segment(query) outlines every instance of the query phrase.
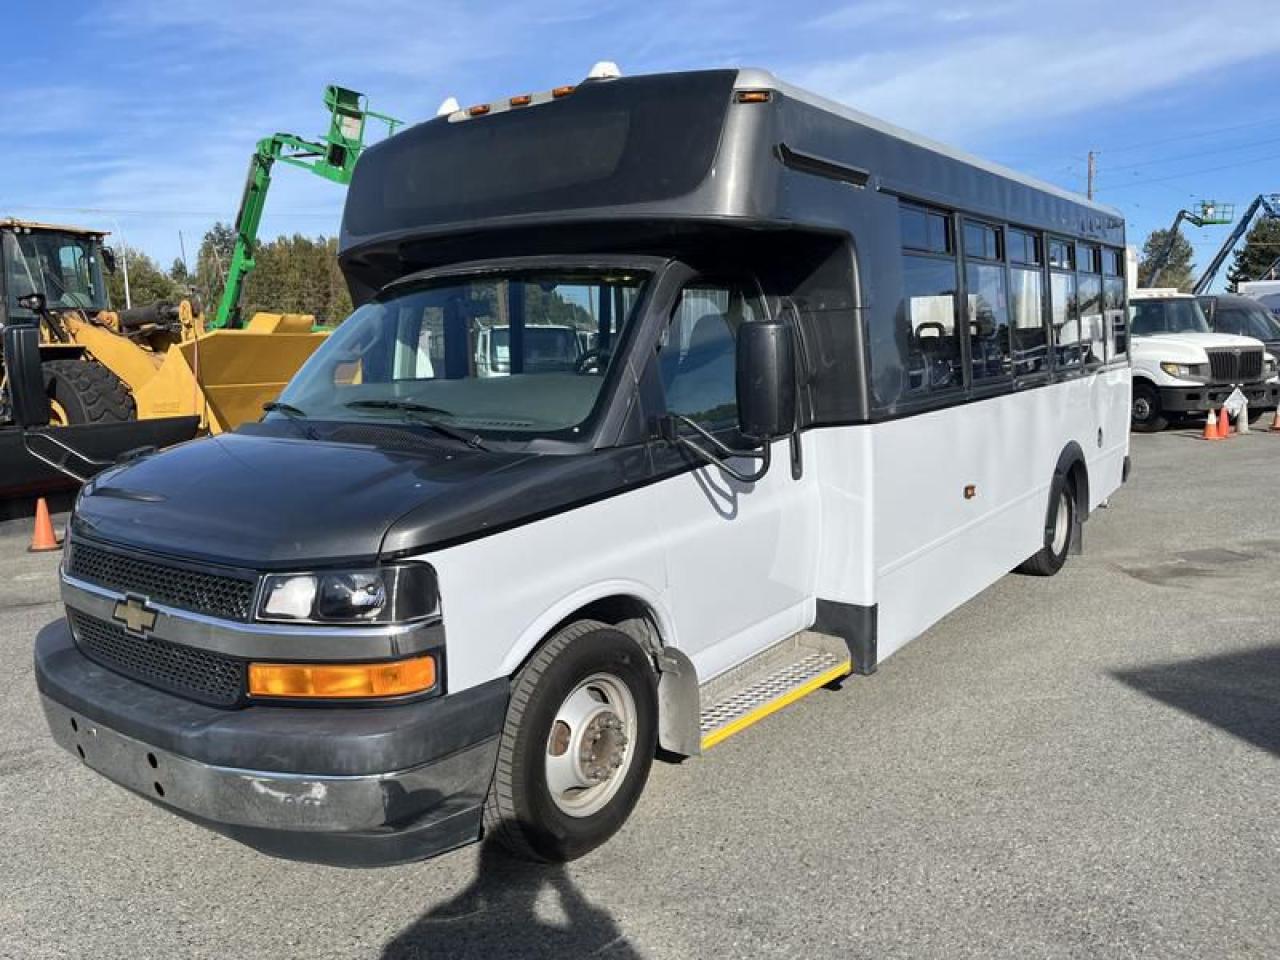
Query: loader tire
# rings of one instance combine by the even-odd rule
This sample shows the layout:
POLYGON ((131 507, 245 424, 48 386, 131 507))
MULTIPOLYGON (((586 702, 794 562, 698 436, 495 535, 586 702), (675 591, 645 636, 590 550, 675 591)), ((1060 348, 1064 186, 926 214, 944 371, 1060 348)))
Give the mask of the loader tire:
POLYGON ((75 359, 59 359, 45 362, 43 368, 47 394, 51 402, 52 420, 70 425, 123 422, 136 419, 134 400, 122 381, 103 365, 93 360, 75 359))

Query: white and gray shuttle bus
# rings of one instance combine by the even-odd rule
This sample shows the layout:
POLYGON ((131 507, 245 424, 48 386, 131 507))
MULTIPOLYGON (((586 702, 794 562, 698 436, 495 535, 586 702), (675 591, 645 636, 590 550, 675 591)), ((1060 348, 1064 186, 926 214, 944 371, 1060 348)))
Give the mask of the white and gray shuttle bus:
MULTIPOLYGON (((490 833, 531 858, 571 859, 609 838, 633 809, 657 751, 694 756, 806 693, 877 664, 1012 569, 1052 575, 1079 545, 1084 521, 1126 478, 1130 379, 1126 350, 1123 218, 1113 210, 914 136, 751 69, 612 78, 476 106, 417 125, 369 149, 357 167, 344 212, 340 258, 358 307, 299 372, 261 423, 136 459, 100 474, 78 498, 61 576, 67 616, 36 639, 37 678, 54 739, 110 779, 227 834, 278 855, 356 865, 425 857, 490 833), (476 367, 481 331, 505 330, 503 376, 476 367), (576 331, 582 352, 541 355, 545 329, 576 331), (193 488, 217 493, 195 505, 193 488)), ((20 329, 5 350, 18 367, 20 329)))

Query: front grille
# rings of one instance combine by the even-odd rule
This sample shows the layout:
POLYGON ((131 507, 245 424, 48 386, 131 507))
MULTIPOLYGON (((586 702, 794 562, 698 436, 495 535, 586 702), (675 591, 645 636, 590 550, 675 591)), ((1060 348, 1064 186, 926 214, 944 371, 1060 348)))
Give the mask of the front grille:
POLYGON ((138 594, 156 603, 221 618, 242 621, 250 620, 256 584, 254 579, 208 573, 146 560, 75 541, 72 545, 68 570, 69 576, 126 593, 138 594))
POLYGON ((1261 378, 1263 367, 1263 352, 1259 349, 1216 348, 1207 350, 1210 362, 1212 381, 1220 383, 1245 383, 1255 381, 1261 378))
POLYGON ((105 667, 154 687, 211 705, 225 707, 235 706, 243 700, 246 684, 246 670, 244 662, 216 654, 166 642, 155 638, 133 636, 118 625, 73 609, 68 612, 78 646, 86 656, 105 667))

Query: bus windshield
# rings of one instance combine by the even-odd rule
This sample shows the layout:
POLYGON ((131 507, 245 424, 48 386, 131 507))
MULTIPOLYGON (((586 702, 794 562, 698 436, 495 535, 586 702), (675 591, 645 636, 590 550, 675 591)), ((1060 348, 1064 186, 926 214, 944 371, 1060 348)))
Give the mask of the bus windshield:
POLYGON ((1134 336, 1144 336, 1166 334, 1209 333, 1210 329, 1198 302, 1190 297, 1164 300, 1136 300, 1132 302, 1134 312, 1131 331, 1134 336))
POLYGON ((18 306, 18 298, 34 293, 43 293, 50 308, 106 309, 108 298, 96 249, 97 243, 95 236, 41 230, 23 234, 3 233, 2 261, 7 281, 8 307, 11 313, 25 316, 30 314, 18 306))
POLYGON ((325 420, 425 421, 472 434, 516 441, 548 436, 572 439, 595 412, 606 379, 621 346, 648 275, 640 270, 555 269, 493 273, 432 281, 425 285, 399 288, 357 309, 306 363, 279 398, 292 415, 325 420))

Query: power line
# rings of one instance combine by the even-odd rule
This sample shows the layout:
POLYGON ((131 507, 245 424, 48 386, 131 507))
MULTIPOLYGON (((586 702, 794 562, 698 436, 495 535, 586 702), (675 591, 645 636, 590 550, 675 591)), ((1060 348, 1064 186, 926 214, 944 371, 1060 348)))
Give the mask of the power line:
POLYGON ((1273 143, 1280 143, 1280 137, 1272 137, 1266 139, 1248 142, 1226 147, 1169 157, 1165 157, 1153 160, 1115 166, 1107 165, 1108 172, 1141 168, 1175 162, 1188 159, 1196 159, 1200 157, 1230 152, 1273 143))
POLYGON ((1100 152, 1113 153, 1126 152, 1147 147, 1198 138, 1213 134, 1236 130, 1269 127, 1273 128, 1280 121, 1280 117, 1274 117, 1269 119, 1259 120, 1255 119, 1245 123, 1181 134, 1165 138, 1134 142, 1126 145, 1101 148, 1100 152))
MULTIPOLYGON (((30 204, 8 204, 0 203, 0 209, 89 214, 115 216, 164 217, 213 217, 221 219, 233 219, 233 215, 230 211, 166 210, 126 209, 120 208, 65 207, 30 204)), ((292 216, 299 217, 322 217, 333 218, 333 211, 306 210, 275 210, 264 212, 264 217, 292 216)))
POLYGON ((1280 159, 1280 154, 1273 154, 1267 156, 1254 158, 1244 161, 1184 172, 1164 177, 1141 180, 1111 188, 1108 192, 1115 192, 1153 184, 1157 184, 1224 170, 1236 168, 1280 159))

